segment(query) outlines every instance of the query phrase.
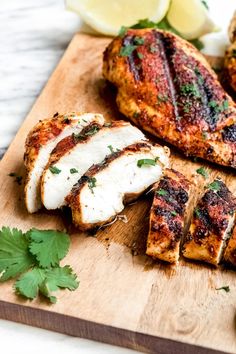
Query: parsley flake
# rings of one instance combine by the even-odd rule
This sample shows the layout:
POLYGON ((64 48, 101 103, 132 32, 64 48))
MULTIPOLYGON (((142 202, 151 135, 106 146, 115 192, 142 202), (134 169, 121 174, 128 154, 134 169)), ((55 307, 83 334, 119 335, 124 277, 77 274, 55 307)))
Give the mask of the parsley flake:
POLYGON ((71 168, 70 171, 71 175, 72 174, 78 173, 78 170, 75 168, 71 168))
POLYGON ((125 26, 121 26, 121 27, 118 34, 119 37, 124 37, 126 33, 128 28, 125 26))
POLYGON ((208 178, 209 177, 208 173, 204 167, 201 167, 197 169, 196 172, 201 175, 205 178, 208 178))
POLYGON ((139 59, 143 59, 143 54, 139 52, 137 52, 137 55, 139 59))
POLYGON ((228 286, 223 286, 219 288, 216 288, 217 292, 219 290, 223 290, 228 293, 229 291, 230 293, 230 287, 228 286))
POLYGON ((93 188, 97 187, 96 186, 96 183, 97 181, 95 177, 90 177, 88 180, 88 186, 92 193, 94 194, 93 188))
POLYGON ((49 169, 52 174, 60 174, 61 172, 61 170, 55 166, 50 166, 49 169))
POLYGON ((14 183, 15 182, 19 185, 21 185, 23 177, 19 175, 18 175, 14 172, 12 172, 7 175, 11 177, 15 177, 14 183))
POLYGON ((111 153, 114 153, 115 152, 112 146, 113 145, 109 145, 107 146, 111 153))
POLYGON ((214 191, 218 192, 219 191, 221 187, 220 182, 219 180, 216 180, 214 181, 210 184, 207 185, 207 188, 214 191))
POLYGON ((134 38, 134 44, 137 45, 143 45, 144 43, 144 38, 136 36, 134 38))
POLYGON ((128 46, 121 47, 119 55, 123 57, 130 56, 137 47, 136 45, 126 45, 128 46))
POLYGON ((156 191, 156 194, 160 196, 165 196, 169 193, 167 191, 163 189, 158 189, 160 190, 156 191))
POLYGON ((141 159, 137 161, 137 166, 141 168, 143 166, 154 166, 156 165, 156 161, 153 159, 141 159))

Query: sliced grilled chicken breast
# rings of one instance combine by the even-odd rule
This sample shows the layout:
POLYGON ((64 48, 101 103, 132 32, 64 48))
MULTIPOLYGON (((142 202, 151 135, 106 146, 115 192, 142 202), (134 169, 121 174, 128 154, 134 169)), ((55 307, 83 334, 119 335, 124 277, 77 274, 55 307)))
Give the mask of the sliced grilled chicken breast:
POLYGON ((152 134, 161 138, 175 146, 187 155, 197 156, 216 163, 236 168, 236 106, 232 99, 224 90, 217 79, 216 75, 202 54, 188 42, 172 33, 155 29, 130 29, 122 36, 116 37, 109 45, 104 53, 103 76, 117 87, 117 103, 119 110, 136 124, 152 134))
POLYGON ((180 244, 183 234, 185 212, 186 210, 186 206, 189 199, 190 183, 182 174, 174 170, 166 169, 165 174, 160 181, 153 187, 154 193, 154 198, 150 213, 150 222, 146 253, 155 258, 171 263, 178 263, 180 244))
POLYGON ((113 153, 105 159, 103 163, 91 167, 81 179, 73 188, 71 194, 66 198, 72 210, 73 221, 80 229, 84 230, 96 227, 105 223, 114 218, 116 214, 122 211, 125 203, 134 200, 151 185, 159 180, 163 172, 163 168, 168 166, 169 149, 160 146, 156 144, 154 145, 147 143, 140 142, 129 146, 118 152, 113 153))
POLYGON ((183 255, 187 258, 203 261, 216 265, 220 262, 226 241, 232 229, 234 221, 235 215, 234 211, 236 207, 236 199, 221 180, 216 180, 209 185, 204 195, 198 203, 194 211, 194 212, 189 231, 183 246, 183 255))
POLYGON ((231 263, 232 265, 236 267, 236 224, 234 227, 228 243, 224 253, 224 259, 227 263, 231 263))
POLYGON ((69 113, 71 114, 61 115, 56 114, 53 118, 46 119, 41 121, 30 131, 26 140, 24 160, 27 171, 25 189, 25 201, 28 212, 32 213, 37 211, 42 206, 40 194, 40 180, 44 169, 48 161, 51 152, 60 140, 74 132, 77 134, 88 124, 93 121, 99 122, 100 124, 104 123, 103 115, 91 113, 69 113))
POLYGON ((146 138, 141 131, 127 122, 121 121, 116 121, 107 126, 102 126, 97 123, 92 123, 83 129, 79 135, 74 134, 65 138, 58 143, 51 155, 46 169, 43 174, 41 186, 41 190, 42 202, 47 209, 56 209, 66 204, 65 197, 70 193, 73 186, 93 164, 97 164, 103 161, 105 157, 109 154, 141 140, 146 138))

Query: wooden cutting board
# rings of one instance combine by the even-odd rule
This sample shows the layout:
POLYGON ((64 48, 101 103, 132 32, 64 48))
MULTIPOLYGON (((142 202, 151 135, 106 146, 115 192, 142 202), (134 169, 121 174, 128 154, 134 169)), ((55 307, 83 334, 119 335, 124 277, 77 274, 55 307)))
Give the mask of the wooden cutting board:
MULTIPOLYGON (((101 74, 102 52, 111 39, 94 37, 88 35, 76 34, 62 59, 25 121, 0 164, 0 224, 20 228, 26 230, 33 227, 67 229, 71 236, 72 246, 64 263, 72 265, 80 278, 80 287, 74 292, 60 291, 58 303, 50 306, 42 300, 28 301, 19 298, 12 292, 12 281, 0 285, 0 317, 77 336, 93 339, 152 353, 236 353, 236 272, 222 267, 218 269, 205 265, 181 260, 179 266, 170 266, 153 260, 145 255, 145 245, 148 228, 148 212, 151 201, 149 196, 141 198, 138 203, 127 207, 122 214, 127 215, 128 223, 120 221, 97 233, 96 237, 86 234, 78 233, 71 225, 70 217, 59 212, 50 212, 42 211, 33 215, 27 214, 23 200, 23 186, 19 186, 7 173, 14 172, 24 176, 23 158, 25 137, 37 120, 52 116, 56 112, 67 112, 72 110, 98 112, 104 114, 106 118, 125 118, 118 112, 115 102, 115 89, 105 82, 101 74), (226 285, 230 286, 230 293, 214 289, 226 285)), ((172 151, 172 166, 182 172, 196 184, 189 210, 190 215, 195 201, 202 192, 205 184, 210 182, 216 176, 222 177, 232 191, 236 193, 236 182, 235 175, 232 171, 203 163, 195 163, 172 151), (195 173, 198 166, 206 166, 211 177, 207 180, 195 173)))

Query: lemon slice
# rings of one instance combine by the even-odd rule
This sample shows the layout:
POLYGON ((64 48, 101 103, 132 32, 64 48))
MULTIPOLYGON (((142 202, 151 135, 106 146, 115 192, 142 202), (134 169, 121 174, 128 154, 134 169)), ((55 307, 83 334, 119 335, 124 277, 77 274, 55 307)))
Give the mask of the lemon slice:
POLYGON ((208 11, 201 0, 172 0, 170 6, 169 10, 167 14, 167 19, 171 26, 175 28, 181 35, 187 39, 194 39, 199 37, 207 33, 215 31, 215 25, 211 19, 210 19, 208 11))
POLYGON ((85 23, 89 25, 98 32, 108 35, 117 35, 121 26, 130 26, 139 21, 138 20, 146 18, 154 22, 158 22, 162 20, 168 11, 170 0, 66 0, 66 8, 79 14, 85 23))

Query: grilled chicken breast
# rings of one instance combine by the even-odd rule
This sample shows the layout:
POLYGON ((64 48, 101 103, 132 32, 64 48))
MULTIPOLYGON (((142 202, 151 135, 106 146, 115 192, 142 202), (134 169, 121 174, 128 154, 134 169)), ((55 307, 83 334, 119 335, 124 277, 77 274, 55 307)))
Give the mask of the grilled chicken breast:
POLYGON ((65 115, 60 115, 56 114, 53 118, 46 119, 39 122, 30 132, 26 140, 24 160, 27 172, 26 176, 25 193, 25 201, 28 212, 33 213, 37 211, 41 207, 40 188, 40 180, 44 169, 48 161, 51 152, 60 140, 73 133, 77 134, 88 124, 93 121, 103 124, 104 120, 103 116, 99 114, 89 113, 79 114, 81 113, 73 113, 65 115))
POLYGON ((166 169, 165 174, 160 181, 153 187, 154 193, 154 198, 150 213, 150 221, 149 232, 147 242, 147 248, 146 253, 150 256, 171 263, 178 263, 180 244, 183 235, 185 211, 189 199, 190 183, 182 174, 174 170, 166 169))
POLYGON ((146 138, 141 131, 127 122, 121 121, 116 121, 107 126, 102 126, 97 123, 91 123, 87 126, 77 135, 73 134, 61 140, 54 149, 42 177, 41 189, 42 201, 44 205, 47 209, 56 209, 66 204, 65 197, 70 193, 73 186, 92 165, 102 162, 107 155, 141 140, 146 138), (55 173, 55 167, 57 173, 55 173))
POLYGON ((197 156, 222 165, 236 167, 236 106, 232 99, 223 89, 217 79, 216 75, 200 52, 189 43, 172 33, 155 29, 129 29, 123 37, 116 37, 107 48, 104 53, 103 74, 105 78, 118 87, 117 101, 119 110, 137 125, 156 136, 160 137, 175 146, 187 155, 197 156))
POLYGON ((231 235, 224 253, 224 259, 227 263, 231 263, 232 265, 236 267, 236 224, 234 227, 231 235))
POLYGON ((231 44, 226 51, 225 56, 224 65, 226 73, 227 79, 227 80, 234 91, 236 91, 236 10, 231 21, 229 28, 229 36, 231 43, 231 44))
POLYGON ((209 185, 204 195, 195 208, 188 235, 183 246, 183 255, 187 258, 203 261, 216 265, 220 262, 225 243, 231 231, 235 217, 236 199, 221 180, 216 180, 209 185))
POLYGON ((113 153, 106 158, 103 163, 92 166, 73 188, 71 194, 66 198, 72 210, 72 215, 73 221, 80 229, 84 230, 96 227, 109 221, 115 217, 117 213, 122 211, 125 203, 134 200, 149 187, 160 179, 164 168, 168 166, 169 149, 148 143, 142 142, 128 146, 121 151, 113 153))

